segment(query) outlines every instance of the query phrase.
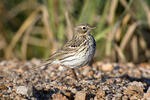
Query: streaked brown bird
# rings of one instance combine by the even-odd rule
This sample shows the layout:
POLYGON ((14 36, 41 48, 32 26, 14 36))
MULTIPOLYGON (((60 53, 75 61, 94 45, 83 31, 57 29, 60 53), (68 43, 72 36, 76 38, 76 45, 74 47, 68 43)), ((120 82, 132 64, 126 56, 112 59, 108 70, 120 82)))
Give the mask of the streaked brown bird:
POLYGON ((68 67, 73 69, 78 67, 82 67, 88 64, 92 59, 95 53, 96 48, 96 44, 95 40, 91 34, 90 35, 91 30, 95 28, 96 27, 93 27, 88 24, 81 24, 77 26, 76 26, 73 31, 73 36, 71 40, 66 43, 63 47, 53 54, 44 62, 43 62, 41 66, 48 66, 52 64, 56 65, 60 65, 68 67))

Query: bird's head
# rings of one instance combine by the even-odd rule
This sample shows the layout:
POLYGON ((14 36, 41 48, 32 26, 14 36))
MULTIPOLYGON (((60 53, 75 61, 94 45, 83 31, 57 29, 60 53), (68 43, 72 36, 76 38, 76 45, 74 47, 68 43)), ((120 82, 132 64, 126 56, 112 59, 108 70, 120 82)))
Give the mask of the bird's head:
POLYGON ((74 29, 74 35, 78 35, 76 34, 80 35, 84 35, 89 34, 89 33, 91 30, 97 28, 92 26, 91 26, 88 24, 79 24, 81 25, 77 25, 74 29))

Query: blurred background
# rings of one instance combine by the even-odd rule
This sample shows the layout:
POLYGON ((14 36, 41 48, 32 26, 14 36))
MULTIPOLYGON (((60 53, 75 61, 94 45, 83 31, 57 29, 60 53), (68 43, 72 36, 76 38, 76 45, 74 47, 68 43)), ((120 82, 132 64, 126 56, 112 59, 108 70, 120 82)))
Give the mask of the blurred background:
POLYGON ((73 33, 72 30, 73 27, 81 23, 88 23, 92 25, 98 27, 92 31, 97 43, 97 48, 94 60, 106 60, 118 62, 133 62, 137 63, 144 62, 150 62, 150 0, 1 0, 0 7, 0 59, 12 59, 16 58, 20 60, 29 60, 35 58, 41 59, 46 58, 52 53, 62 46, 66 41, 71 39, 73 33))

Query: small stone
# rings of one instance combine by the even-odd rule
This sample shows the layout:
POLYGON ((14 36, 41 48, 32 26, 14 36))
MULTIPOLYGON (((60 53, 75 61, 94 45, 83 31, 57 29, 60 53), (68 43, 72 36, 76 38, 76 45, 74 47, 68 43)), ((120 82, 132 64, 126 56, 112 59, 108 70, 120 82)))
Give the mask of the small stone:
POLYGON ((68 100, 66 97, 59 93, 57 94, 53 94, 52 96, 52 100, 68 100))
POLYGON ((104 100, 105 95, 105 91, 103 90, 98 90, 95 97, 94 96, 94 100, 104 100))
POLYGON ((75 96, 75 100, 86 100, 86 92, 84 91, 80 91, 78 92, 77 92, 75 96))
POLYGON ((145 94, 144 92, 144 98, 141 99, 143 100, 150 100, 150 86, 145 94))
POLYGON ((89 67, 87 68, 85 68, 82 72, 83 75, 86 76, 87 76, 88 72, 89 74, 90 68, 89 67))
POLYGON ((95 85, 91 85, 90 88, 92 89, 96 89, 96 86, 95 85))
POLYGON ((28 96, 32 95, 32 88, 31 88, 24 86, 21 86, 17 87, 16 93, 19 94, 20 94, 28 96))
POLYGON ((144 87, 142 83, 140 82, 134 82, 136 81, 129 83, 126 90, 124 90, 123 94, 128 96, 131 100, 135 100, 140 99, 143 97, 144 93, 143 88, 144 90, 144 87))
POLYGON ((87 76, 90 78, 94 75, 94 71, 90 71, 87 76))
POLYGON ((64 95, 68 97, 69 100, 73 100, 73 94, 70 92, 65 92, 64 95))
POLYGON ((110 72, 114 69, 112 65, 113 64, 107 63, 106 64, 102 64, 101 69, 102 71, 106 72, 110 72))
POLYGON ((0 90, 5 90, 6 88, 6 86, 2 84, 0 84, 0 90))

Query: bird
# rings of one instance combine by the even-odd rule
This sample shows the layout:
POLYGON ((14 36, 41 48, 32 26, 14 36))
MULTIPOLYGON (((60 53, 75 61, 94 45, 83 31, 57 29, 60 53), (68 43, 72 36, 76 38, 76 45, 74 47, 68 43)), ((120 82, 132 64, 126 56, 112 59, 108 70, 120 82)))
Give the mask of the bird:
MULTIPOLYGON (((91 34, 91 30, 95 29, 97 27, 94 27, 86 23, 82 24, 80 24, 74 27, 73 31, 73 35, 72 39, 67 42, 63 47, 58 50, 42 63, 40 66, 44 66, 47 67, 51 65, 57 65, 66 66, 74 70, 76 68, 82 67, 90 63, 90 62, 94 56, 96 48, 96 42, 94 38, 91 34)), ((74 74, 76 73, 74 72, 73 72, 74 74)), ((76 78, 76 75, 75 76, 76 78)))

